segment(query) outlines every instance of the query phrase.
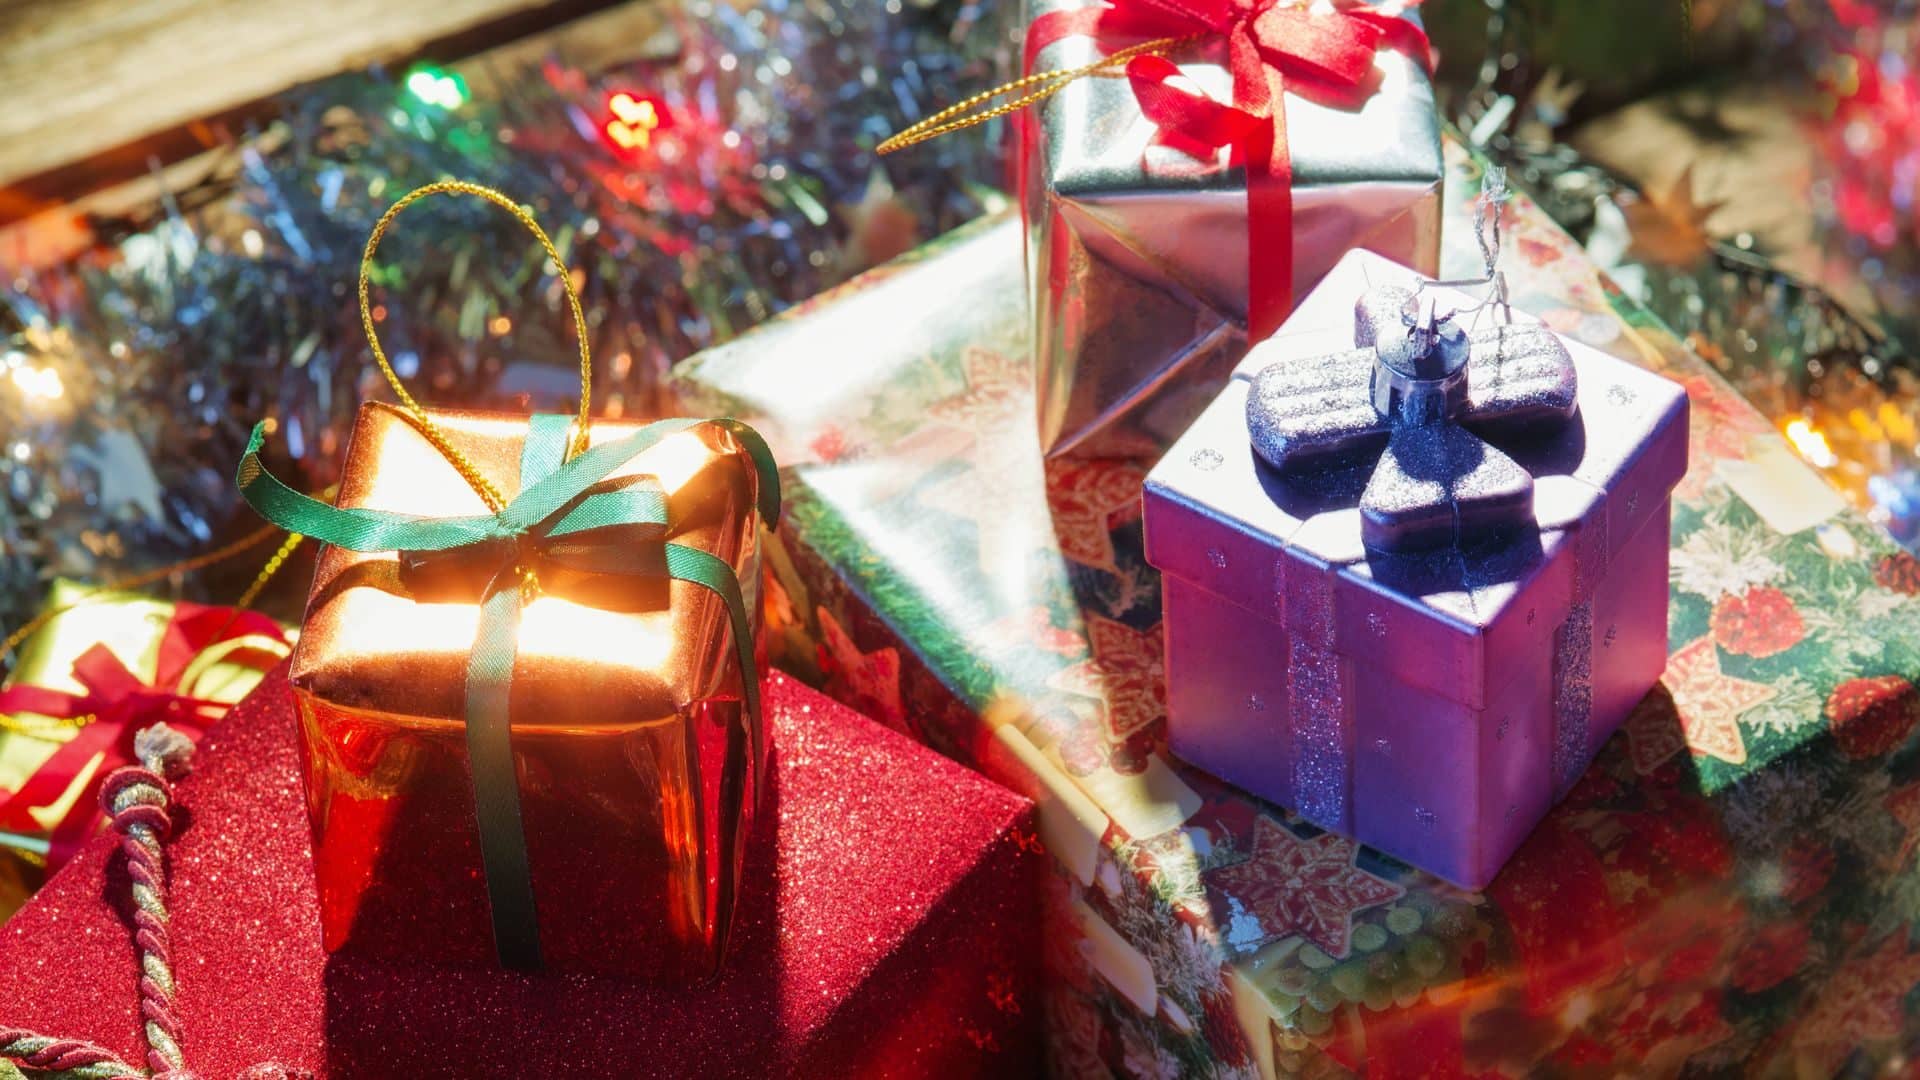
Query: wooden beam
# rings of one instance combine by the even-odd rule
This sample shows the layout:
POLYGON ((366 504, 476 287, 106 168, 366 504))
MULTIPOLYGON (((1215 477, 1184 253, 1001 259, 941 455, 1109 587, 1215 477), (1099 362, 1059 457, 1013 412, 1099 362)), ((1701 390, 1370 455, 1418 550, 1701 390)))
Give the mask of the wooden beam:
MULTIPOLYGON (((222 136, 213 150, 190 145, 182 155, 155 157, 168 163, 155 168, 144 163, 138 171, 97 189, 45 204, 21 202, 18 216, 7 213, 8 191, 0 188, 0 279, 5 269, 52 265, 75 256, 94 242, 85 224, 89 217, 118 217, 155 204, 164 190, 178 190, 217 170, 231 170, 234 157, 229 138, 222 136)), ((582 71, 593 72, 638 59, 658 59, 673 55, 680 46, 671 17, 673 0, 643 0, 621 4, 451 62, 448 66, 466 79, 475 96, 484 96, 519 78, 528 68, 555 54, 582 71)), ((264 137, 270 146, 278 129, 269 127, 264 137)), ((148 139, 143 146, 152 150, 156 140, 148 139)))
POLYGON ((222 141, 221 125, 260 114, 266 99, 300 83, 377 63, 402 64, 421 55, 447 61, 609 5, 607 0, 330 0, 140 0, 0 0, 0 151, 0 222, 16 220, 84 193, 145 173, 153 162, 172 163, 222 141))

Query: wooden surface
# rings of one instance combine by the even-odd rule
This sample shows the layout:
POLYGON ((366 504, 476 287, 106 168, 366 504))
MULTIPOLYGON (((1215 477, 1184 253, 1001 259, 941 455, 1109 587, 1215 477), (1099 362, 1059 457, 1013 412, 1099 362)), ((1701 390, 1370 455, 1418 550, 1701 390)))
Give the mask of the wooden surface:
POLYGON ((170 163, 222 140, 221 125, 258 110, 262 100, 299 83, 378 62, 401 64, 421 54, 458 57, 607 5, 605 0, 241 0, 0 0, 0 221, 16 220, 82 193, 146 172, 153 162, 170 163))
MULTIPOLYGON (((56 167, 30 181, 0 186, 0 280, 8 268, 53 264, 70 257, 92 242, 85 220, 89 215, 116 216, 152 205, 162 190, 187 187, 209 173, 233 168, 235 157, 229 146, 240 132, 198 119, 138 136, 135 140, 56 167)), ((492 82, 512 79, 527 66, 557 54, 582 71, 594 71, 636 59, 670 56, 680 46, 673 27, 674 0, 630 0, 450 61, 448 67, 462 74, 475 94, 486 94, 492 82)), ((41 122, 0 109, 0 131, 41 122)), ((0 86, 17 80, 10 66, 21 62, 0 50, 0 86)), ((41 0, 0 0, 0 12, 41 4, 41 0)), ((0 136, 0 161, 18 150, 0 136)), ((0 42, 16 35, 0 14, 0 42)), ((554 17, 553 7, 524 9, 542 17, 554 17)), ((264 10, 280 6, 280 0, 258 0, 264 10)), ((497 22, 490 28, 497 35, 507 27, 497 22)), ((95 0, 77 0, 75 7, 89 6, 95 0)), ((345 61, 347 71, 363 65, 345 61)))

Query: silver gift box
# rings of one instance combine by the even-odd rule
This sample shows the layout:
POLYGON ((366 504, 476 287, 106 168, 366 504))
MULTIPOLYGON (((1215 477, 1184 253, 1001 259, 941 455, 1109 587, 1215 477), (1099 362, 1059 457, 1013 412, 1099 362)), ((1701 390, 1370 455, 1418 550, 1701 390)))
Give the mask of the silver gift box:
MULTIPOLYGON (((1216 394, 1246 350, 1248 227, 1243 170, 1228 167, 1226 149, 1210 163, 1158 142, 1159 129, 1142 114, 1125 76, 1097 75, 1076 80, 1042 104, 1022 136, 1020 180, 1027 232, 1041 437, 1050 455, 1152 454, 1168 445, 1216 394)), ((1295 296, 1305 295, 1347 250, 1364 247, 1427 274, 1438 264, 1441 166, 1440 128, 1430 84, 1419 63, 1384 48, 1377 59, 1378 89, 1356 108, 1340 108, 1288 93, 1284 106, 1293 173, 1295 296)), ((1219 102, 1232 100, 1224 45, 1191 44, 1172 57, 1186 77, 1219 102)), ((1051 44, 1033 59, 1035 72, 1078 67, 1103 55, 1093 38, 1071 37, 1051 44)), ((1049 12, 1084 7, 1084 0, 1026 0, 1026 25, 1049 12)))

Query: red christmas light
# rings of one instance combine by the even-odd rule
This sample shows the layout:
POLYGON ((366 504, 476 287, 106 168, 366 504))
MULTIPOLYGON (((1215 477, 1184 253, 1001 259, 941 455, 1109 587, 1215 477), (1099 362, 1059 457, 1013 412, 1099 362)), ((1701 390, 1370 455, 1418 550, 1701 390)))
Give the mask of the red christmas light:
POLYGON ((603 131, 615 148, 629 152, 651 149, 655 131, 671 128, 670 115, 657 98, 620 91, 611 95, 608 100, 609 117, 603 127, 603 131))

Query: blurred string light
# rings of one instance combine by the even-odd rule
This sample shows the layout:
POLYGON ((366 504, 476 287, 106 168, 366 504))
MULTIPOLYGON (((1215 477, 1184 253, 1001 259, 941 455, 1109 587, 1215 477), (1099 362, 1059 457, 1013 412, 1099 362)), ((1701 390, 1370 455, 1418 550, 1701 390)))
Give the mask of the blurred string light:
POLYGON ((1801 456, 1817 467, 1829 469, 1839 462, 1825 435, 1804 417, 1794 417, 1784 425, 1784 434, 1801 456))
POLYGON ((651 148, 655 131, 670 126, 662 104, 651 97, 639 96, 621 90, 608 98, 608 117, 602 129, 615 148, 624 151, 646 150, 651 148))
POLYGON ((432 66, 422 66, 411 71, 405 79, 406 90, 419 102, 446 110, 455 110, 467 104, 470 96, 466 82, 458 73, 432 66))
MULTIPOLYGON (((892 128, 1008 77, 1014 62, 1013 6, 935 1, 889 15, 869 0, 765 0, 750 6, 687 0, 671 53, 588 72, 557 58, 472 92, 455 71, 421 65, 392 82, 374 73, 331 80, 284 95, 272 130, 220 154, 204 180, 124 217, 94 220, 100 250, 69 266, 27 271, 0 287, 0 486, 0 627, 32 612, 50 575, 103 578, 195 554, 233 525, 232 467, 255 419, 279 420, 284 465, 315 489, 331 481, 356 405, 383 385, 369 367, 351 295, 359 251, 372 221, 398 193, 451 174, 514 193, 550 228, 589 301, 594 353, 609 360, 594 389, 600 415, 646 415, 668 409, 659 381, 666 367, 840 281, 908 242, 931 237, 1001 204, 993 188, 1006 175, 999 130, 887 161, 878 186, 873 148, 892 128)), ((445 199, 388 239, 379 268, 376 313, 395 359, 423 395, 441 404, 514 409, 565 408, 578 387, 561 294, 538 252, 505 216, 445 199)), ((195 577, 186 591, 230 599, 195 577)))

